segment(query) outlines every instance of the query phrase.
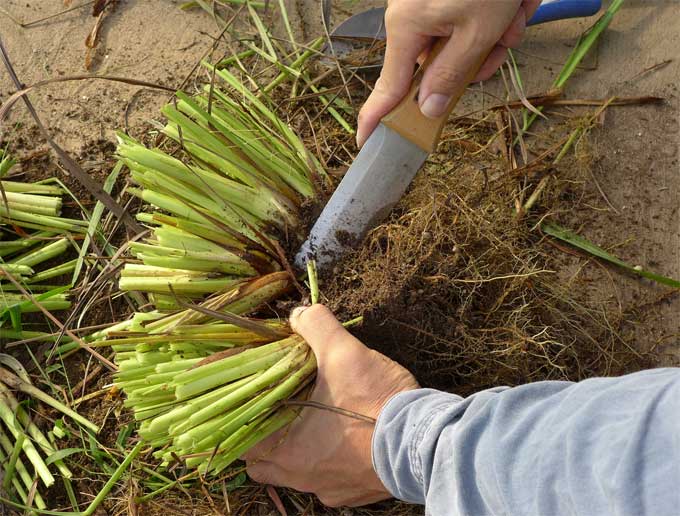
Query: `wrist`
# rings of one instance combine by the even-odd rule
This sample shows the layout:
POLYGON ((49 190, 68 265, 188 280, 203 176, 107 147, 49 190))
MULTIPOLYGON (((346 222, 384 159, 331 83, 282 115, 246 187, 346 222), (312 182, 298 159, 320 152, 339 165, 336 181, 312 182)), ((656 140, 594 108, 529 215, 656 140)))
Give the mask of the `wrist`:
POLYGON ((431 427, 438 416, 460 397, 431 389, 417 389, 398 393, 387 401, 379 415, 374 429, 371 446, 373 466, 377 476, 390 494, 396 498, 407 502, 421 504, 425 504, 425 492, 422 461, 419 450, 431 427))

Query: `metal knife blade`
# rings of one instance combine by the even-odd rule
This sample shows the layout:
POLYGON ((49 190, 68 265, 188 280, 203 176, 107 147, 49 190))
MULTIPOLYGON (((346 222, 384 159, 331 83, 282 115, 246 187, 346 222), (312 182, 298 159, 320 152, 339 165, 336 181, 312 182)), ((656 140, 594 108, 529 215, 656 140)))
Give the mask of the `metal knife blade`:
POLYGON ((427 157, 429 153, 381 123, 374 131, 364 145, 311 230, 309 237, 295 257, 295 264, 299 267, 303 267, 308 259, 314 258, 320 268, 340 257, 346 250, 348 246, 361 241, 369 229, 382 222, 402 196, 427 157))

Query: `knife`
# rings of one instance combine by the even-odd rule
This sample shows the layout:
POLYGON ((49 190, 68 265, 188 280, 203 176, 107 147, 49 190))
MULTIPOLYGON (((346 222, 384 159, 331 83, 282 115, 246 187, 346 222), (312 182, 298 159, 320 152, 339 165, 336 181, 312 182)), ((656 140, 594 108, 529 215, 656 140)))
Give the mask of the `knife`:
MULTIPOLYGON (((295 258, 296 266, 303 268, 308 260, 314 259, 319 268, 323 269, 339 259, 354 246, 359 244, 368 231, 382 222, 402 196, 429 154, 435 150, 444 126, 450 114, 465 90, 466 86, 455 92, 445 114, 435 119, 425 117, 420 111, 417 101, 418 89, 424 72, 447 41, 441 40, 435 44, 428 58, 415 74, 410 90, 403 100, 387 115, 383 118, 366 142, 321 213, 295 258)), ((601 9, 601 0, 549 0, 543 2, 528 24, 537 24, 561 19, 593 15, 601 9)), ((470 83, 492 49, 488 49, 466 79, 465 84, 470 83)))

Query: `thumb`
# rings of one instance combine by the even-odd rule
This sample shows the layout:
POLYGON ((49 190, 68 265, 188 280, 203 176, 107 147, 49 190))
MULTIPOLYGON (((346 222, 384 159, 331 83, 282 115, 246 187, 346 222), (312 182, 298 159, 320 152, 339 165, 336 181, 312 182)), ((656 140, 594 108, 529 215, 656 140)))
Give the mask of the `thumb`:
POLYGON ((316 304, 309 307, 300 307, 293 310, 290 317, 290 323, 293 331, 302 337, 314 351, 319 367, 326 362, 331 352, 342 350, 342 353, 364 347, 362 343, 350 334, 327 307, 320 304, 316 304))
POLYGON ((422 113, 429 118, 438 118, 444 114, 451 102, 461 97, 469 83, 473 80, 493 45, 486 47, 474 42, 474 35, 468 36, 465 32, 457 34, 454 29, 454 35, 445 43, 440 52, 433 60, 425 70, 419 93, 419 105, 422 113))

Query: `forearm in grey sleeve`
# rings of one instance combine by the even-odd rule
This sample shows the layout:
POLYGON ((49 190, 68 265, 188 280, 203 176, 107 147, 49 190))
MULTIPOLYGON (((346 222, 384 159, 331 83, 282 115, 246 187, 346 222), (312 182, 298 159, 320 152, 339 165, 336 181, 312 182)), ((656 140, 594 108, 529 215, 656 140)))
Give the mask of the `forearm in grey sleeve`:
POLYGON ((680 515, 680 368, 651 370, 617 378, 595 378, 578 383, 562 382, 540 382, 513 388, 499 388, 481 392, 467 398, 428 389, 420 389, 399 394, 390 400, 380 414, 373 437, 373 458, 375 469, 388 490, 398 499, 426 505, 426 514, 474 516, 499 515, 516 516, 598 515, 667 516, 680 515))

